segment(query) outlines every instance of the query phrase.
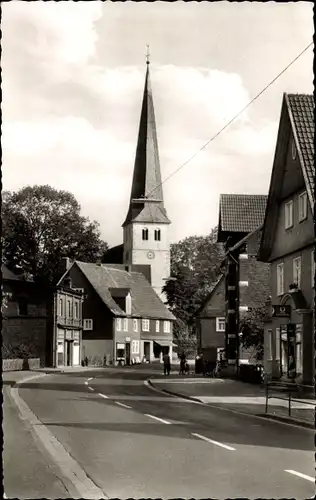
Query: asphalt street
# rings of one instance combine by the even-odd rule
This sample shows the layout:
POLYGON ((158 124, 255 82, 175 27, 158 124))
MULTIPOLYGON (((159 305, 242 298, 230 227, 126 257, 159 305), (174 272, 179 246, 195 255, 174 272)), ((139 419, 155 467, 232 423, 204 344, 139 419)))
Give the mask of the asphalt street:
MULTIPOLYGON (((97 372, 55 374, 23 384, 19 390, 19 394, 35 414, 65 448, 91 479, 108 497, 125 498, 162 497, 203 498, 207 497, 224 498, 244 497, 249 498, 311 498, 315 492, 314 481, 314 431, 225 411, 158 392, 145 384, 148 373, 140 371, 121 371, 97 372)), ((40 498, 35 481, 33 498, 40 498)))

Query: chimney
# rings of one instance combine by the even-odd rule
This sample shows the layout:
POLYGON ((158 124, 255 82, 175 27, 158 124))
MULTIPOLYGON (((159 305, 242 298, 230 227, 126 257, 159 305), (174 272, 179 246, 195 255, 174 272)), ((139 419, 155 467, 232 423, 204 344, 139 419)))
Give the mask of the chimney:
POLYGON ((66 271, 70 268, 72 263, 69 257, 63 257, 62 259, 64 263, 64 270, 66 271))

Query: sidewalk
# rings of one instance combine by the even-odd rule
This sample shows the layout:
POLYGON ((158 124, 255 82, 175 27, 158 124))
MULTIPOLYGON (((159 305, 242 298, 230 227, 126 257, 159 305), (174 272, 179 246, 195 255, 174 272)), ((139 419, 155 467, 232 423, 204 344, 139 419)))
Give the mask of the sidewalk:
POLYGON ((236 380, 224 379, 181 377, 176 378, 156 377, 151 377, 150 384, 154 387, 170 394, 191 399, 214 406, 253 415, 274 419, 285 422, 312 428, 314 429, 315 416, 314 411, 315 400, 293 397, 294 401, 291 404, 291 415, 289 418, 288 407, 288 401, 284 395, 274 393, 272 397, 268 401, 268 412, 265 414, 265 408, 266 400, 264 387, 245 383, 236 380))
POLYGON ((39 374, 33 371, 24 371, 20 372, 3 372, 3 422, 4 440, 3 457, 4 479, 4 491, 7 498, 69 498, 71 495, 64 485, 58 478, 58 471, 55 464, 51 461, 38 439, 33 433, 29 425, 23 420, 20 417, 19 411, 14 402, 11 396, 10 387, 17 382, 39 374))

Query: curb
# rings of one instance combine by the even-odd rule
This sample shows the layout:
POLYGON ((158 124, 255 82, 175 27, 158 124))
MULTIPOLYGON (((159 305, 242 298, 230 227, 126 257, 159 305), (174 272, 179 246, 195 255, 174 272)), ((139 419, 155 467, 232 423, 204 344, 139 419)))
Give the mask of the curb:
POLYGON ((315 428, 314 424, 296 419, 288 417, 284 417, 270 414, 256 414, 241 412, 237 410, 220 406, 210 403, 205 403, 199 399, 191 396, 184 395, 180 393, 171 391, 166 389, 158 389, 150 379, 148 379, 148 383, 153 389, 158 390, 167 394, 179 397, 185 399, 210 407, 239 414, 240 415, 258 418, 274 421, 280 424, 284 424, 308 429, 313 431, 315 428))
POLYGON ((38 378, 45 377, 48 373, 41 373, 26 378, 15 383, 10 388, 11 397, 18 409, 21 418, 31 427, 31 431, 37 436, 50 458, 60 470, 60 475, 58 478, 73 497, 77 498, 79 497, 99 500, 108 498, 104 492, 94 483, 75 459, 71 456, 63 445, 58 440, 41 420, 35 415, 27 404, 19 394, 19 386, 33 379, 38 378))

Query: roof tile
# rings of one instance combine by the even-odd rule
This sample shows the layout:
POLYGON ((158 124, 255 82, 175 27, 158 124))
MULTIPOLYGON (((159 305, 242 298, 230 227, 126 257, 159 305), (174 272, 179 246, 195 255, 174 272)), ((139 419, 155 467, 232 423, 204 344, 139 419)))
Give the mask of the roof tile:
POLYGON ((264 220, 267 200, 267 195, 226 194, 220 194, 220 211, 221 231, 236 232, 246 233, 251 232, 263 224, 264 220))

